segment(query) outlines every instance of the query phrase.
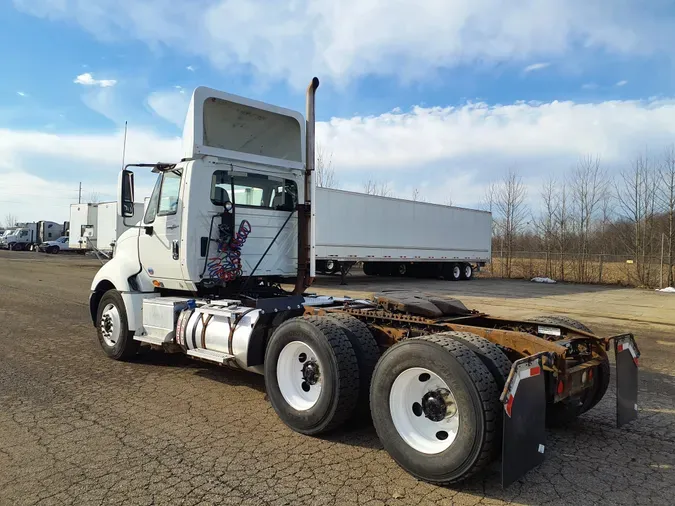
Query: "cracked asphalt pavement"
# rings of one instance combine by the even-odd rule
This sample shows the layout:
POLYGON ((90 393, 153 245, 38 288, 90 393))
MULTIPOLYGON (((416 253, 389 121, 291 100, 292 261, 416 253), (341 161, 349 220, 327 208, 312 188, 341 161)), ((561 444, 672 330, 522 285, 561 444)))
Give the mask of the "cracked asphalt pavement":
POLYGON ((88 288, 98 262, 75 256, 53 256, 22 252, 0 252, 0 505, 135 504, 337 505, 564 504, 672 504, 675 490, 675 295, 643 290, 575 285, 537 285, 521 281, 477 280, 468 283, 404 280, 379 280, 354 274, 346 287, 339 287, 337 278, 320 278, 315 289, 320 292, 366 294, 387 287, 421 288, 459 297, 469 305, 499 315, 567 314, 589 324, 597 333, 635 332, 642 352, 638 420, 620 429, 616 429, 613 382, 606 399, 568 428, 548 431, 545 463, 506 490, 500 488, 498 461, 482 476, 450 489, 418 482, 399 468, 383 450, 371 425, 346 427, 326 437, 314 438, 296 434, 282 424, 265 398, 263 378, 193 361, 184 357, 149 351, 126 363, 109 360, 100 349, 88 313, 88 288))

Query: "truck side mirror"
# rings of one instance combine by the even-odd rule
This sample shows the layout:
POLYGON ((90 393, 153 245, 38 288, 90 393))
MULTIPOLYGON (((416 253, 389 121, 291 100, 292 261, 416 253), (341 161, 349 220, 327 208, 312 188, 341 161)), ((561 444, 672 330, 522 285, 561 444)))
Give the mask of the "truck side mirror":
POLYGON ((118 185, 118 196, 117 207, 118 215, 123 218, 129 218, 134 216, 134 173, 124 168, 120 173, 118 185))

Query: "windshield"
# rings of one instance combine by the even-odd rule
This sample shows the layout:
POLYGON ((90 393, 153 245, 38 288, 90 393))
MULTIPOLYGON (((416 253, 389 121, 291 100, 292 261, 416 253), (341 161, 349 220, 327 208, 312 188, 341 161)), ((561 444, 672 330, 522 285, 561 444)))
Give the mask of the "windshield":
POLYGON ((57 242, 63 243, 68 242, 68 236, 64 236, 57 239, 57 242))
POLYGON ((291 211, 295 209, 297 202, 297 184, 293 181, 260 174, 222 171, 215 171, 212 178, 211 201, 218 206, 228 201, 234 202, 236 206, 248 206, 291 211), (234 190, 234 198, 231 197, 234 190))
POLYGON ((1 236, 0 237, 5 237, 11 235, 13 232, 13 230, 5 230, 1 236))

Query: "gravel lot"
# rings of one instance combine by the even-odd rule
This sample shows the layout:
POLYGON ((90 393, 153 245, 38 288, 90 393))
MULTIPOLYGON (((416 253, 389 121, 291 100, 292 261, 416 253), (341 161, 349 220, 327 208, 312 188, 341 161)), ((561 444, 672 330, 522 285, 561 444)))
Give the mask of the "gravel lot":
POLYGON ((441 488, 418 482, 397 467, 382 449, 371 425, 347 427, 328 437, 314 438, 294 434, 279 421, 265 397, 263 378, 188 360, 181 356, 146 351, 130 364, 108 360, 98 346, 88 312, 88 289, 99 262, 81 257, 2 251, 0 257, 0 504, 179 504, 294 505, 351 504, 434 505, 457 504, 672 504, 675 490, 675 295, 632 289, 578 285, 538 285, 526 282, 477 279, 471 282, 380 280, 354 274, 346 287, 339 286, 339 278, 321 278, 314 287, 318 292, 363 296, 383 288, 419 288, 461 298, 469 306, 498 315, 568 314, 585 322, 601 335, 633 330, 641 348, 640 419, 621 429, 615 429, 614 392, 569 428, 548 432, 547 461, 505 491, 499 485, 499 462, 486 474, 456 488, 441 488))

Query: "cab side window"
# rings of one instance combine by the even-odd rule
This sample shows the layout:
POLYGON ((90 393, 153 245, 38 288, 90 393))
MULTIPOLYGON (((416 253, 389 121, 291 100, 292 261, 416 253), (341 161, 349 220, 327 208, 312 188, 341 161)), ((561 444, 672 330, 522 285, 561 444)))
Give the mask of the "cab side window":
POLYGON ((163 174, 159 174, 155 185, 147 206, 144 218, 144 223, 149 224, 153 223, 157 214, 157 210, 159 195, 163 174))
POLYGON ((161 216, 172 215, 177 213, 181 178, 181 174, 178 172, 173 170, 171 171, 164 172, 159 198, 158 215, 161 216))

